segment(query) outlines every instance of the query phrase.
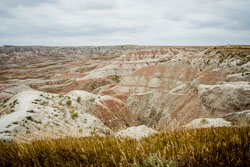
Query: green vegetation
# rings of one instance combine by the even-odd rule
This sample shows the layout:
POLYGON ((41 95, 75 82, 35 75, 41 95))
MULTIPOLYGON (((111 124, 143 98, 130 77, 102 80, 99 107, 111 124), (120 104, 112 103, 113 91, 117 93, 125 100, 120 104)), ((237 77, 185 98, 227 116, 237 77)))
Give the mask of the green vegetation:
POLYGON ((11 131, 7 130, 5 130, 4 133, 11 133, 11 131))
POLYGON ((11 113, 16 112, 14 111, 16 110, 12 109, 8 112, 11 113))
POLYGON ((101 137, 96 136, 83 138, 72 138, 41 140, 35 141, 29 144, 27 143, 0 143, 0 166, 171 166, 239 166, 250 166, 249 142, 250 136, 250 127, 243 127, 239 128, 233 127, 225 127, 223 128, 217 128, 182 130, 165 133, 160 133, 144 139, 137 141, 129 138, 101 137))
POLYGON ((71 115, 71 118, 74 119, 75 119, 79 116, 77 112, 73 112, 71 115))
POLYGON ((29 111, 25 111, 31 113, 35 113, 34 110, 27 110, 29 111))
POLYGON ((120 81, 120 76, 116 75, 114 75, 110 77, 110 79, 117 83, 121 82, 120 81))
POLYGON ((81 99, 81 97, 77 97, 77 102, 80 103, 81 99))
POLYGON ((12 125, 10 124, 5 127, 8 128, 12 125))
POLYGON ((41 124, 43 122, 35 120, 33 121, 36 123, 41 124))
POLYGON ((30 116, 29 116, 24 117, 28 120, 33 121, 33 118, 30 116))
POLYGON ((11 103, 9 103, 9 107, 10 107, 9 113, 11 113, 15 112, 14 108, 16 104, 19 104, 18 100, 15 100, 11 103))
POLYGON ((132 166, 133 167, 139 167, 143 166, 144 167, 144 166, 149 167, 174 167, 176 166, 175 162, 170 160, 170 161, 167 160, 160 155, 156 153, 154 153, 148 157, 144 160, 143 159, 141 166, 139 163, 135 162, 132 166))
POLYGON ((95 100, 94 96, 93 98, 92 96, 89 100, 90 102, 94 102, 95 100))
POLYGON ((73 103, 72 102, 71 100, 67 100, 66 104, 69 106, 73 103))
POLYGON ((201 124, 207 124, 209 122, 204 118, 203 117, 200 121, 201 124))

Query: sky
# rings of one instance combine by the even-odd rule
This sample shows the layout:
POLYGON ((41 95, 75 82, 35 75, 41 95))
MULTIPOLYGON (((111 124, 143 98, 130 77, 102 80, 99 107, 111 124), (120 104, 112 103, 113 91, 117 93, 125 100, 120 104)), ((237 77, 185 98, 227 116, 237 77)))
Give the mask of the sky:
POLYGON ((86 46, 109 45, 125 45, 129 44, 140 45, 160 45, 164 46, 189 45, 211 45, 238 44, 250 44, 250 0, 0 0, 0 45, 35 45, 58 46, 86 46))

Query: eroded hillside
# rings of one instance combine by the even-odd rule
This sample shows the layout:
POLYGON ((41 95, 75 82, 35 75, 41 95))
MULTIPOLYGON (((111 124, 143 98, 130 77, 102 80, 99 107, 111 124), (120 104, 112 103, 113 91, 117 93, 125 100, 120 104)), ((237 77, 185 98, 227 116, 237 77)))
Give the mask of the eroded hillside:
POLYGON ((250 46, 190 47, 111 46, 107 47, 50 47, 30 46, 25 47, 3 46, 0 50, 0 101, 0 134, 2 138, 12 138, 16 136, 48 135, 52 131, 55 136, 66 135, 80 136, 113 134, 118 130, 128 127, 143 124, 161 130, 165 130, 182 127, 193 120, 200 118, 223 118, 235 125, 249 124, 250 94, 250 46), (243 113, 239 117, 234 113, 243 113))

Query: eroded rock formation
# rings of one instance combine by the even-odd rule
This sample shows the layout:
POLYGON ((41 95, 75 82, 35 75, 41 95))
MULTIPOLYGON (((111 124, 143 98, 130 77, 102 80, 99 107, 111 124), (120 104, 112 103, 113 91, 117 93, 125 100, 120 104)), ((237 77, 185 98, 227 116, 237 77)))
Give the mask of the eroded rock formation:
POLYGON ((1 137, 15 136, 21 134, 26 134, 27 128, 36 131, 45 131, 45 127, 51 127, 57 135, 65 133, 60 129, 70 129, 82 135, 110 134, 124 128, 141 124, 161 130, 166 130, 174 128, 179 128, 196 119, 203 118, 212 119, 223 118, 232 122, 232 125, 242 125, 242 117, 249 126, 248 114, 239 114, 250 109, 250 46, 184 47, 167 47, 133 46, 85 47, 49 47, 29 46, 25 47, 5 46, 0 48, 0 63, 1 67, 0 78, 0 111, 1 137), (34 120, 43 122, 38 126, 33 122, 27 119, 27 111, 34 111, 34 120), (97 123, 86 127, 77 120, 92 120, 97 123), (73 112, 79 115, 75 120, 71 118, 73 112), (60 122, 69 118, 69 125, 60 122), (19 113, 23 116, 18 117, 19 113))

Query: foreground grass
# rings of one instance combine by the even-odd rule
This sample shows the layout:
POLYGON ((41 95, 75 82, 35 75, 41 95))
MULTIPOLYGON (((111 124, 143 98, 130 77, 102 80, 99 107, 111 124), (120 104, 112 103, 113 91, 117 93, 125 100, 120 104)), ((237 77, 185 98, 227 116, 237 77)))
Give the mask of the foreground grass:
POLYGON ((231 128, 216 128, 189 130, 182 130, 165 133, 161 133, 144 139, 140 141, 124 138, 125 139, 120 139, 112 137, 98 137, 76 138, 71 138, 51 140, 41 140, 35 141, 29 144, 5 143, 0 143, 0 166, 157 166, 216 166, 250 166, 249 140, 250 136, 250 128, 245 127, 239 128, 231 128))

